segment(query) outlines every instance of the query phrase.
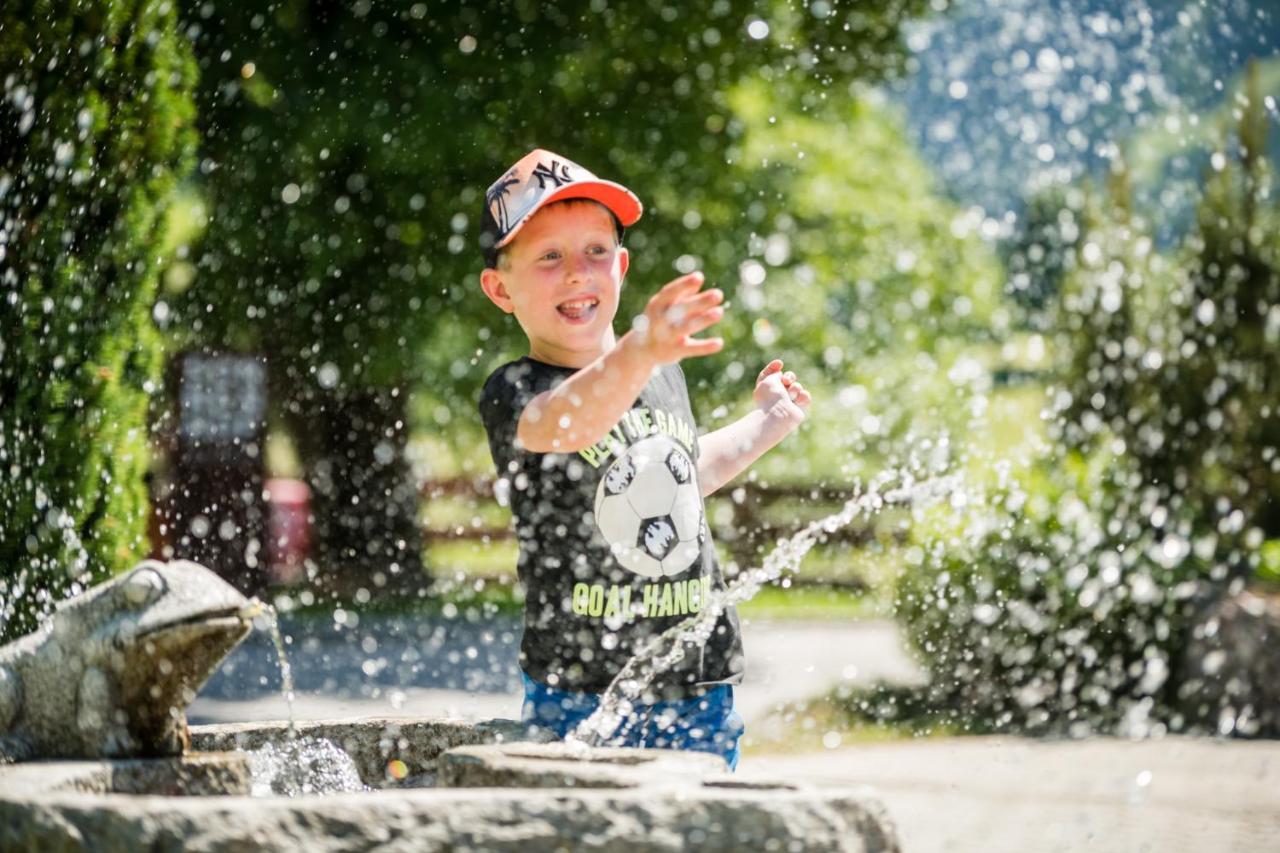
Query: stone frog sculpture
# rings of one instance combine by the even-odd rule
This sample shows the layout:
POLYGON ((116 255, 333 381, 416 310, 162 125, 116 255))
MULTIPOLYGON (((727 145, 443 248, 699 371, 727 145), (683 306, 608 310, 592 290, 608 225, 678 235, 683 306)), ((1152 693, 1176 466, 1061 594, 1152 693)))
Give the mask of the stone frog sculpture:
POLYGON ((162 563, 150 560, 61 604, 39 630, 0 648, 0 762, 45 758, 99 758, 171 756, 181 754, 188 744, 185 708, 225 656, 245 637, 262 605, 248 599, 206 567, 185 560, 162 563))

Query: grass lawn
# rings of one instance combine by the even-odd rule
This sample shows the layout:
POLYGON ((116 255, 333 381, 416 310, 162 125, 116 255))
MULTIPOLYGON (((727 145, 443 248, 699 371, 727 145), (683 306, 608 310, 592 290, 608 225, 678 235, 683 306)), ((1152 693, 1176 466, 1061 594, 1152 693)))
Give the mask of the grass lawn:
POLYGON ((887 615, 884 606, 872 595, 841 590, 817 587, 782 588, 777 586, 767 586, 753 598, 738 607, 741 618, 757 620, 855 620, 881 617, 887 615))
POLYGON ((850 721, 823 700, 816 700, 809 704, 785 711, 775 725, 751 726, 741 742, 744 755, 793 754, 807 753, 853 745, 917 739, 924 737, 946 737, 956 734, 940 726, 923 733, 904 723, 864 721, 850 721))
MULTIPOLYGON (((501 601, 515 609, 520 608, 522 596, 515 582, 516 544, 512 541, 490 542, 456 541, 431 544, 427 550, 427 560, 436 583, 436 592, 445 599, 457 602, 479 599, 501 601)), ((753 599, 738 607, 743 618, 764 619, 855 619, 887 615, 889 608, 886 597, 873 588, 867 592, 805 584, 790 588, 774 585, 763 588, 753 599)), ((856 558, 848 546, 834 546, 829 549, 817 549, 801 569, 801 576, 807 579, 846 579, 854 576, 845 563, 856 558)))
POLYGON ((744 752, 749 754, 810 752, 853 744, 933 737, 949 737, 969 733, 986 732, 986 728, 966 726, 953 715, 949 715, 932 705, 919 687, 878 685, 858 688, 840 687, 800 705, 776 712, 774 717, 753 727, 744 740, 744 752))

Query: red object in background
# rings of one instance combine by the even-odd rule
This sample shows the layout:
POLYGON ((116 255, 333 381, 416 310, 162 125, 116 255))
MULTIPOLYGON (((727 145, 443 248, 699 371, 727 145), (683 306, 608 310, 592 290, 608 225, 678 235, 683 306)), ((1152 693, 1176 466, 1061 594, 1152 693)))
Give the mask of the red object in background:
POLYGON ((305 561, 309 553, 311 530, 310 489, 304 481, 291 478, 271 478, 266 481, 265 489, 269 510, 269 570, 271 584, 292 584, 303 579, 305 561))

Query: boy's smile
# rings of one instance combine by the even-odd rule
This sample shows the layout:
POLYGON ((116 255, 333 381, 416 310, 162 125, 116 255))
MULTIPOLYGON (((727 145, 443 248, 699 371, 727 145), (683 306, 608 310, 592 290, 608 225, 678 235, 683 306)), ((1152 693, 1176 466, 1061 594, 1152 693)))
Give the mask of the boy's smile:
POLYGON ((488 297, 504 311, 514 314, 530 341, 530 356, 544 362, 577 368, 587 365, 616 345, 612 323, 617 310, 621 285, 630 261, 626 250, 618 245, 615 221, 605 207, 591 201, 577 200, 551 204, 534 215, 506 248, 499 268, 485 268, 480 280, 488 297))

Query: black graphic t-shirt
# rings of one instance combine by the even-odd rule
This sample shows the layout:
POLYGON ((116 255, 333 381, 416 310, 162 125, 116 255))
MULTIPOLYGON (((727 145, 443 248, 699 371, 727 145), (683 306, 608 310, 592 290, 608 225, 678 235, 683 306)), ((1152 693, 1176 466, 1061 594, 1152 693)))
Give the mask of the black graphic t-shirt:
MULTIPOLYGON (((574 453, 530 453, 517 445, 518 419, 529 400, 571 376, 575 369, 547 364, 525 357, 500 367, 488 378, 481 394, 480 411, 499 478, 498 489, 508 492, 519 543, 518 573, 526 592, 521 666, 533 679, 560 689, 601 693, 647 638, 691 617, 724 582, 709 533, 697 480, 698 441, 685 381, 679 365, 659 367, 624 417, 597 444, 574 453)), ((659 698, 688 696, 709 685, 740 682, 744 665, 738 616, 728 607, 703 648, 687 648, 683 659, 654 686, 659 698)))

